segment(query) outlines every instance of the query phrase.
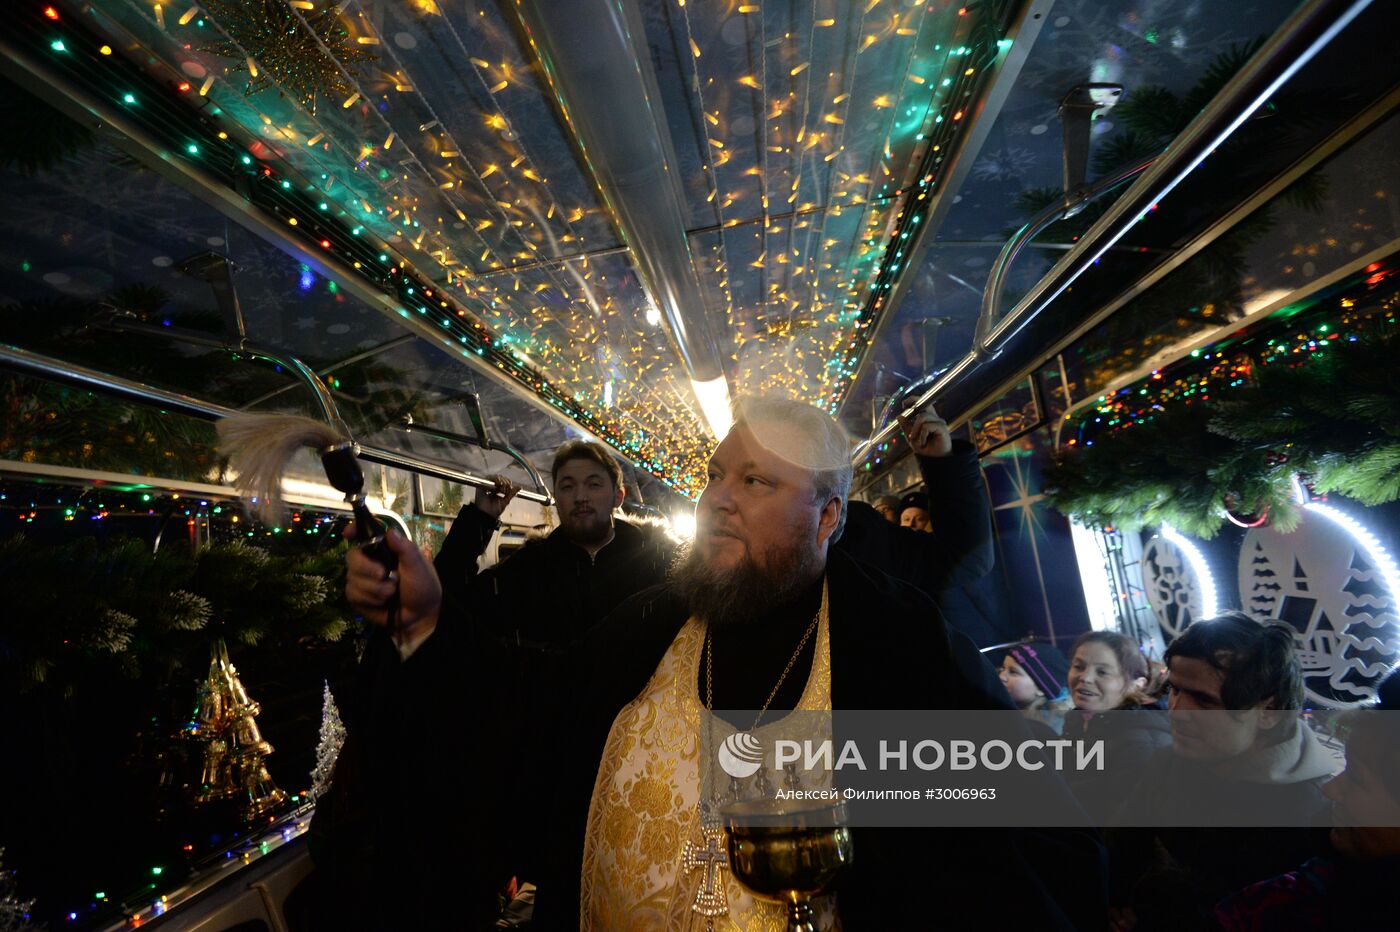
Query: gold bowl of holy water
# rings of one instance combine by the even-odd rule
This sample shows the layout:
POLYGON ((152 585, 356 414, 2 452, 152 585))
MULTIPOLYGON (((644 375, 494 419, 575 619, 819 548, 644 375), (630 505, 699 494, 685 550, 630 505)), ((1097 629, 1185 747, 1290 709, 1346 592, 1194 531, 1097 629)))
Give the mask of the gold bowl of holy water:
POLYGON ((757 898, 784 903, 788 911, 788 932, 817 932, 811 900, 830 891, 836 880, 853 862, 853 845, 844 807, 839 801, 821 802, 762 799, 735 803, 724 807, 720 813, 727 835, 730 875, 757 898))

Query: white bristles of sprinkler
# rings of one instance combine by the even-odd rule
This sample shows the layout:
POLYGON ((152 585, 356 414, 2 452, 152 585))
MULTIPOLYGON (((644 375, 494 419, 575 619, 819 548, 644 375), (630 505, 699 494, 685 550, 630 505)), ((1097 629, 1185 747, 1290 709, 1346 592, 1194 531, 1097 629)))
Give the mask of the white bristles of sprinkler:
POLYGON ((252 509, 264 522, 275 523, 281 518, 282 507, 281 480, 288 463, 299 450, 308 447, 319 451, 351 441, 323 422, 295 415, 242 413, 226 417, 217 423, 220 453, 228 458, 230 469, 237 474, 236 488, 254 504, 252 509))

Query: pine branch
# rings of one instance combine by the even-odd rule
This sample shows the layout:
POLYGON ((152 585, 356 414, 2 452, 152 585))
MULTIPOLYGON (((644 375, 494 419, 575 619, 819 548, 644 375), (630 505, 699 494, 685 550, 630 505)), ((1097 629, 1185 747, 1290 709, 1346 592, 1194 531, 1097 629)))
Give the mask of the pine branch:
POLYGON ((1312 475, 1317 491, 1340 493, 1369 506, 1400 500, 1400 381, 1393 364, 1400 336, 1392 332, 1381 336, 1329 345, 1322 355, 1300 363, 1280 363, 1255 368, 1255 384, 1233 390, 1228 398, 1172 408, 1095 438, 1094 444, 1065 452, 1047 472, 1047 495, 1053 507, 1088 524, 1133 529, 1165 522, 1200 537, 1211 537, 1220 528, 1227 504, 1236 512, 1257 514, 1267 510, 1274 527, 1284 531, 1296 526, 1300 514, 1292 495, 1291 476, 1299 472, 1312 475))

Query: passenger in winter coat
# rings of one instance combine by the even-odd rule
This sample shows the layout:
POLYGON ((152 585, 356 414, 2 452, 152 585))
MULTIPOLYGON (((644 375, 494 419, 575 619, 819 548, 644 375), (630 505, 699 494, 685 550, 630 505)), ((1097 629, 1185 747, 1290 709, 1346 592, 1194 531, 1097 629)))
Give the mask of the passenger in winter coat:
POLYGON ((1237 891, 1216 905, 1211 919, 1222 932, 1309 932, 1326 929, 1380 929, 1394 926, 1396 915, 1392 892, 1400 881, 1400 672, 1397 668, 1379 686, 1376 706, 1353 714, 1346 745, 1346 771, 1321 787, 1334 806, 1329 851, 1296 869, 1237 891))
POLYGON ((625 494, 621 467, 602 444, 573 440, 557 449, 551 470, 559 524, 548 536, 530 541, 497 565, 478 572, 477 561, 500 526, 500 516, 519 488, 508 479, 496 475, 494 489, 479 489, 473 503, 462 508, 434 562, 448 599, 458 601, 500 644, 527 652, 554 654, 581 640, 588 630, 625 599, 664 580, 678 545, 661 524, 617 516, 625 494))
POLYGON ((1072 651, 1067 685, 1075 709, 1066 714, 1063 737, 1090 742, 1102 740, 1105 746, 1105 769, 1068 775, 1067 779, 1086 812, 1103 825, 1121 807, 1155 753, 1171 744, 1169 722, 1145 690, 1149 679, 1148 663, 1136 643, 1121 633, 1095 630, 1079 637, 1072 651))
POLYGON ((1143 932, 1205 928, 1209 908, 1228 892, 1299 865, 1326 843, 1324 822, 1327 804, 1320 787, 1339 766, 1298 714, 1303 699, 1293 628, 1278 622, 1262 623, 1238 611, 1190 625, 1165 651, 1170 690, 1171 746, 1156 755, 1119 815, 1119 824, 1131 825, 1112 839, 1115 902, 1121 907, 1119 928, 1143 932))

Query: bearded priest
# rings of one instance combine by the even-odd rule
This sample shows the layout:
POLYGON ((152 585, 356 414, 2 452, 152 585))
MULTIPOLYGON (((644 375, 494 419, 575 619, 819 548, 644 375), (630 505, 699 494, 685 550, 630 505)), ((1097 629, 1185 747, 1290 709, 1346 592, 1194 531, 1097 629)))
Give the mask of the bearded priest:
MULTIPOLYGON (((668 581, 629 599, 598 627, 571 659, 566 726, 547 773, 506 777, 539 784, 529 803, 552 800, 555 832, 534 841, 551 854, 536 893, 535 929, 720 931, 784 928, 784 907, 751 897, 724 868, 695 869, 715 850, 713 796, 702 789, 700 724, 708 710, 747 709, 777 719, 787 710, 932 709, 1011 709, 1011 701, 991 669, 965 637, 947 629, 931 599, 832 545, 842 533, 852 476, 850 442, 836 421, 815 407, 781 398, 746 398, 736 405, 734 426, 709 459, 706 486, 697 506, 695 541, 668 581)), ((1106 915, 1101 847, 1088 832, 1005 829, 888 829, 854 828, 855 861, 836 894, 815 904, 822 928, 865 930, 913 927, 1074 929, 1103 927, 1106 915)), ((440 607, 429 565, 399 538, 402 628, 420 617, 435 626, 440 607)))

